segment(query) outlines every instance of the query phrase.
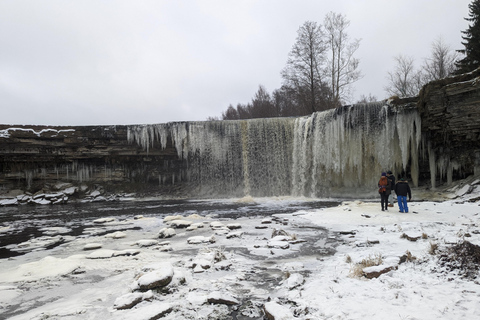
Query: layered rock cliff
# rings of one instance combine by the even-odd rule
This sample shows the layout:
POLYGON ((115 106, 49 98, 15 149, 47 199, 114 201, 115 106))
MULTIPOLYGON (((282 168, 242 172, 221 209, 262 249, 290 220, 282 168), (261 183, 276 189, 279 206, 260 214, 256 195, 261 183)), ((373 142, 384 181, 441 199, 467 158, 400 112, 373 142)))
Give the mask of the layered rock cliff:
POLYGON ((94 194, 132 192, 170 197, 211 196, 272 196, 279 195, 314 196, 331 195, 333 190, 339 193, 374 188, 379 171, 391 169, 397 174, 407 175, 415 185, 427 183, 433 187, 472 175, 480 175, 480 69, 471 73, 430 83, 423 88, 418 97, 366 105, 347 106, 308 117, 238 121, 194 122, 128 126, 34 126, 0 125, 0 196, 7 197, 29 193, 28 201, 33 201, 35 197, 60 202, 69 197, 82 197, 94 194))
POLYGON ((417 106, 422 122, 422 132, 424 143, 424 160, 428 161, 428 169, 423 167, 424 177, 429 177, 433 187, 443 182, 451 183, 454 179, 460 179, 470 175, 480 175, 480 68, 473 72, 432 82, 423 87, 419 94, 417 106))

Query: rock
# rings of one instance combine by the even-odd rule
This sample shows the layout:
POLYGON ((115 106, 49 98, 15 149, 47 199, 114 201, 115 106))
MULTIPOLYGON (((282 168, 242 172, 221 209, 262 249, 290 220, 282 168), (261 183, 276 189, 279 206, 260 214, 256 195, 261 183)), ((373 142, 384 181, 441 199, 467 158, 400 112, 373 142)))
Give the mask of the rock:
POLYGON ((86 258, 91 259, 107 259, 113 257, 113 255, 115 252, 114 250, 104 249, 99 249, 86 256, 86 258))
POLYGON ((231 230, 239 229, 242 228, 241 224, 237 223, 230 223, 229 225, 228 223, 226 227, 231 230))
POLYGON ((378 266, 367 267, 363 269, 363 276, 364 276, 369 279, 377 278, 381 275, 396 269, 399 267, 396 265, 380 265, 378 266))
POLYGON ((283 284, 286 288, 291 290, 292 289, 297 287, 303 284, 304 282, 304 278, 301 274, 297 273, 292 273, 283 283, 283 284))
POLYGON ((141 291, 146 291, 152 289, 164 287, 168 285, 172 280, 174 273, 173 267, 169 264, 165 264, 161 268, 147 273, 141 276, 137 281, 138 286, 141 291))
POLYGON ((13 199, 6 199, 0 200, 0 205, 8 206, 9 205, 16 205, 18 204, 18 200, 15 198, 13 199))
POLYGON ((273 301, 271 301, 264 304, 264 311, 267 318, 267 319, 272 320, 290 320, 294 319, 293 313, 290 310, 290 309, 277 303, 273 301))
POLYGON ((129 309, 130 309, 136 305, 140 302, 144 300, 151 300, 153 297, 153 293, 150 289, 149 291, 145 292, 144 293, 140 292, 129 293, 119 297, 115 300, 114 305, 113 307, 118 310, 129 309))
POLYGON ((272 223, 272 219, 271 219, 265 218, 267 219, 263 219, 261 222, 261 224, 271 224, 272 223))
POLYGON ((143 305, 143 302, 141 305, 137 305, 137 308, 125 311, 123 311, 115 318, 119 320, 130 320, 134 319, 143 320, 152 320, 159 319, 163 317, 172 312, 173 308, 171 304, 164 302, 159 302, 155 301, 151 303, 143 305))
POLYGON ((114 251, 112 256, 114 257, 123 256, 134 256, 140 253, 140 251, 136 249, 125 249, 127 250, 114 251))
POLYGON ((98 224, 103 224, 115 221, 115 219, 113 218, 101 218, 94 220, 93 223, 98 224))
POLYGON ((236 231, 238 232, 231 232, 226 235, 227 240, 228 239, 233 238, 241 238, 243 236, 244 232, 236 231))
POLYGON ((126 237, 126 233, 121 231, 117 231, 115 232, 106 234, 105 237, 108 238, 117 239, 124 238, 126 237))
POLYGON ((158 244, 158 241, 149 239, 142 239, 144 240, 139 240, 135 243, 140 247, 148 247, 153 246, 158 244))
POLYGON ((163 220, 164 223, 167 223, 174 220, 182 220, 183 218, 184 217, 180 215, 177 215, 173 216, 166 216, 163 220))
POLYGON ((83 250, 87 251, 90 250, 94 250, 102 248, 102 244, 98 243, 88 243, 90 244, 86 244, 83 248, 83 250))
POLYGON ((222 222, 216 221, 214 221, 210 223, 210 227, 214 230, 221 229, 225 228, 225 227, 222 222))
POLYGON ((161 238, 168 238, 172 237, 176 235, 176 231, 172 228, 164 228, 160 230, 158 235, 160 239, 161 238))
POLYGON ((225 292, 215 291, 210 293, 207 297, 207 299, 208 303, 217 304, 234 305, 238 305, 239 301, 230 294, 225 292))
POLYGON ((185 220, 172 220, 171 222, 170 220, 168 224, 173 228, 185 228, 189 227, 192 223, 191 221, 185 220))
POLYGON ((212 235, 211 237, 199 236, 197 236, 191 237, 187 239, 187 243, 192 244, 211 243, 215 243, 216 241, 215 237, 212 235))
POLYGON ((214 264, 214 268, 217 270, 229 270, 233 263, 227 260, 223 260, 214 264))

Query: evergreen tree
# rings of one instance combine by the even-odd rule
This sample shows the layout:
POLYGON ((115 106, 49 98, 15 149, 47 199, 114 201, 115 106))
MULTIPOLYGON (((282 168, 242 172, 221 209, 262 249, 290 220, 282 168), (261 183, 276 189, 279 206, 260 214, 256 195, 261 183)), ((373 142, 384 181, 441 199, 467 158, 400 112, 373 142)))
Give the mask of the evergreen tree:
POLYGON ((458 74, 469 72, 474 70, 480 66, 480 0, 474 0, 469 6, 469 18, 464 19, 470 22, 468 29, 462 32, 463 35, 462 38, 465 41, 461 43, 466 47, 462 50, 456 50, 466 56, 456 63, 457 69, 458 74))

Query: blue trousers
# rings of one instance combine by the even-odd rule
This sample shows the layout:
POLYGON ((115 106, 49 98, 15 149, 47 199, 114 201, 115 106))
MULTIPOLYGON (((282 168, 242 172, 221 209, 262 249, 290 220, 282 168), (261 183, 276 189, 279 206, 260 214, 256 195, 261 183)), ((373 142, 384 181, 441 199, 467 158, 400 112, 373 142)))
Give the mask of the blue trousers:
POLYGON ((397 200, 400 212, 404 213, 402 212, 408 213, 407 196, 399 196, 398 194, 397 199, 397 200))

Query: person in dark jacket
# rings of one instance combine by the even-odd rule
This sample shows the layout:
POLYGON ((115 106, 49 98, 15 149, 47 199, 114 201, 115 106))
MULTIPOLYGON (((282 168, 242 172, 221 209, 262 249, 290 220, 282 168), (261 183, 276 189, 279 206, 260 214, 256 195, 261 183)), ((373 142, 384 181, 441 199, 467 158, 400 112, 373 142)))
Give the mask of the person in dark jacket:
MULTIPOLYGON (((389 181, 391 186, 391 190, 393 190, 395 189, 396 181, 395 177, 392 172, 393 171, 387 171, 387 178, 389 181)), ((390 199, 389 197, 389 207, 394 207, 394 197, 393 193, 390 199)))
POLYGON ((399 207, 399 212, 406 213, 408 213, 407 197, 408 195, 408 201, 412 200, 411 199, 411 190, 407 181, 402 177, 399 182, 395 185, 395 192, 397 196, 397 199, 399 207))
POLYGON ((391 192, 390 182, 387 178, 385 172, 383 172, 381 177, 378 183, 379 192, 381 199, 381 203, 382 211, 388 210, 388 197, 391 192))

